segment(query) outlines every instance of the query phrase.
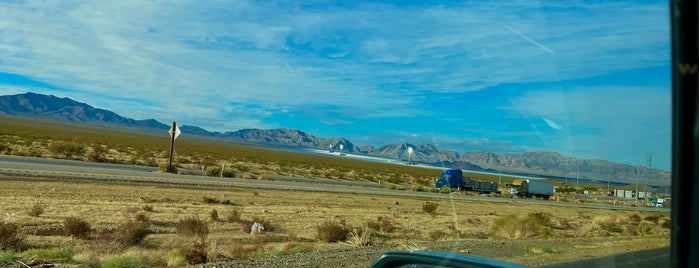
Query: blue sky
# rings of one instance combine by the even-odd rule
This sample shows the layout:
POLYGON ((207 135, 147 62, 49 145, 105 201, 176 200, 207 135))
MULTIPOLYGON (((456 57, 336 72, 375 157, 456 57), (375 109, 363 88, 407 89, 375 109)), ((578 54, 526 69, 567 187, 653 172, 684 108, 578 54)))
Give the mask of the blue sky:
POLYGON ((670 169, 670 58, 668 3, 653 1, 419 1, 415 3, 370 1, 353 1, 329 4, 324 1, 202 1, 0 1, 0 95, 15 94, 29 91, 71 98, 136 119, 154 118, 160 121, 200 126, 209 130, 230 131, 245 128, 296 128, 324 137, 345 137, 357 144, 430 143, 456 151, 488 150, 496 152, 555 151, 571 156, 637 164, 637 152, 654 154, 653 167, 670 169))

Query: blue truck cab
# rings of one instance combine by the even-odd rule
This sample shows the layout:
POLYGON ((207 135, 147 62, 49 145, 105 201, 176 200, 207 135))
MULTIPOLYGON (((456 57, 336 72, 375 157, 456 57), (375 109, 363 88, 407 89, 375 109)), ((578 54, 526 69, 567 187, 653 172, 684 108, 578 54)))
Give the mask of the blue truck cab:
POLYGON ((462 184, 463 177, 462 170, 458 169, 447 169, 440 176, 435 183, 435 188, 440 189, 444 187, 449 187, 453 191, 457 191, 462 184))

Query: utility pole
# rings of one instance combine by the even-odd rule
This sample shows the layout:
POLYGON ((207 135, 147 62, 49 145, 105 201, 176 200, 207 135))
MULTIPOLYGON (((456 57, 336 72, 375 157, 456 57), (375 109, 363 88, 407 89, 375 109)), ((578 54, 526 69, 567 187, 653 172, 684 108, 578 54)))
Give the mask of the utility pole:
POLYGON ((578 160, 579 159, 575 158, 576 168, 576 189, 579 188, 579 176, 580 178, 579 171, 579 165, 578 160))
POLYGON ((639 176, 639 170, 640 162, 639 158, 640 156, 640 152, 636 152, 637 158, 636 157, 637 162, 636 169, 636 185, 635 189, 636 187, 635 193, 636 191, 635 198, 636 203, 638 203, 638 194, 639 176))
POLYGON ((500 165, 499 178, 499 185, 502 184, 502 164, 500 165))

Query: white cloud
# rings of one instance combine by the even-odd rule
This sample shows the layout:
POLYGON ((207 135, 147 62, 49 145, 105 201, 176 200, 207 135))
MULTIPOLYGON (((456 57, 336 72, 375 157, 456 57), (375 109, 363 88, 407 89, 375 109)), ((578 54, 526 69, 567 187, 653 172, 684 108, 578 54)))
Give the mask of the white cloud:
MULTIPOLYGON (((247 115, 239 113, 240 125, 261 124, 278 105, 293 110, 322 104, 354 117, 414 116, 424 110, 418 104, 432 92, 466 92, 501 83, 561 80, 598 75, 625 69, 647 67, 667 63, 668 37, 662 21, 666 21, 665 6, 650 4, 589 4, 567 2, 465 3, 454 6, 399 6, 388 4, 361 4, 312 9, 299 8, 303 3, 228 1, 201 2, 197 1, 121 1, 106 3, 99 1, 69 2, 32 1, 0 3, 0 71, 21 75, 59 87, 75 90, 82 99, 131 117, 166 119, 177 117, 195 120, 227 116, 226 105, 244 103, 261 107, 247 115), (153 105, 109 101, 110 97, 150 101, 153 105), (542 6, 556 6, 544 12, 542 6)), ((217 122, 210 127, 226 125, 217 122)))

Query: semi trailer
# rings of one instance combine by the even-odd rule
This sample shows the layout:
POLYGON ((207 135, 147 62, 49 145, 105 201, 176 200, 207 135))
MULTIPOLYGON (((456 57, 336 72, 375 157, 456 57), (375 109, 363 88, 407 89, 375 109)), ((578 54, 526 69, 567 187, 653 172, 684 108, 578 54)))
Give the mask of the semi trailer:
POLYGON ((511 184, 510 193, 522 197, 540 197, 547 200, 554 194, 554 185, 549 183, 541 182, 535 180, 525 179, 517 179, 511 184))
POLYGON ((473 180, 468 177, 464 176, 462 170, 458 169, 446 169, 436 181, 434 186, 438 189, 441 189, 445 187, 449 187, 451 191, 461 190, 462 191, 471 191, 481 193, 493 193, 491 192, 499 193, 498 184, 494 182, 489 182, 483 181, 473 180))

